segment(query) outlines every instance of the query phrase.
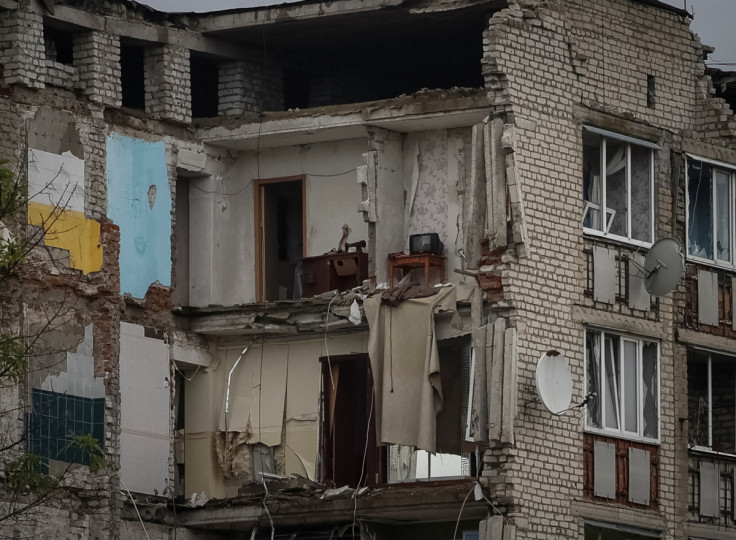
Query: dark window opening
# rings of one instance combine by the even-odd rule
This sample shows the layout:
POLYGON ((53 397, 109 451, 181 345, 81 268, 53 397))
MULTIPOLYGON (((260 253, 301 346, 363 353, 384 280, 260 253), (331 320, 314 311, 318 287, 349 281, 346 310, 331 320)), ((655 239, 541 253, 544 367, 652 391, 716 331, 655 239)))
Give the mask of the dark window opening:
POLYGON ((304 257, 304 187, 302 178, 293 179, 257 182, 256 195, 256 223, 258 254, 258 284, 259 300, 264 301, 290 299, 294 297, 295 282, 298 278, 296 270, 298 261, 304 257))
POLYGON ((73 34, 56 28, 44 26, 44 41, 46 53, 46 57, 59 63, 67 65, 72 65, 74 60, 73 51, 73 34))
POLYGON ((320 358, 322 365, 322 433, 321 456, 323 482, 330 485, 341 486, 374 486, 385 482, 385 448, 377 447, 373 401, 373 385, 368 354, 355 354, 320 358))
POLYGON ((197 118, 201 118, 214 117, 218 116, 218 91, 219 63, 211 58, 207 58, 193 55, 190 58, 190 77, 191 99, 192 117, 197 118))
POLYGON ((406 9, 325 17, 317 20, 272 25, 239 31, 237 37, 244 45, 262 53, 267 65, 278 65, 281 71, 284 109, 306 108, 390 99, 427 89, 482 88, 486 82, 482 73, 483 35, 493 10, 487 4, 431 13, 412 13, 406 9))
POLYGON ((296 69, 287 69, 284 73, 284 109, 307 108, 310 106, 310 79, 308 74, 302 70, 296 69))
POLYGON ((122 106, 137 109, 145 109, 144 59, 144 48, 139 46, 129 44, 121 43, 120 50, 121 78, 122 106))
POLYGON ((647 75, 647 108, 654 108, 656 103, 656 79, 654 75, 647 75))

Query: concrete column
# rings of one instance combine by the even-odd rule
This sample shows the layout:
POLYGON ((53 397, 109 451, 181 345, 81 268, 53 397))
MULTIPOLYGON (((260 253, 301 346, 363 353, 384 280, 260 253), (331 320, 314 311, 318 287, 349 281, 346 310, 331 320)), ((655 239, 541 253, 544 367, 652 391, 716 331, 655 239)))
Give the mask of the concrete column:
POLYGON ((32 5, 24 5, 15 10, 3 11, 0 15, 0 43, 6 48, 0 53, 4 70, 4 79, 7 84, 17 84, 39 89, 44 88, 46 64, 43 31, 43 18, 41 14, 33 10, 32 5))

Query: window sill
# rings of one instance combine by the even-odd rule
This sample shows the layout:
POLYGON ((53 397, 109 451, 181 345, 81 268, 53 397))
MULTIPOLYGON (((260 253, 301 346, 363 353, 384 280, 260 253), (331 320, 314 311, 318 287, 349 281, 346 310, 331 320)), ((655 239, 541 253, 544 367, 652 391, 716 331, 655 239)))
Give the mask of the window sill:
POLYGON ((643 444, 659 446, 660 444, 660 439, 650 439, 620 432, 616 432, 592 428, 586 426, 584 430, 586 433, 623 440, 625 440, 643 444))
POLYGON ((728 271, 736 273, 736 265, 727 263, 717 262, 713 260, 708 259, 704 259, 688 254, 686 257, 686 262, 688 263, 701 265, 710 267, 715 269, 728 271))
POLYGON ((653 244, 649 242, 628 239, 624 237, 605 233, 592 229, 584 228, 583 231, 584 237, 592 240, 595 239, 602 240, 606 242, 628 248, 649 249, 653 244))
POLYGON ((717 458, 722 459, 726 461, 731 461, 736 462, 736 454, 721 452, 716 451, 709 448, 696 446, 689 446, 688 450, 690 454, 705 456, 712 458, 717 458))

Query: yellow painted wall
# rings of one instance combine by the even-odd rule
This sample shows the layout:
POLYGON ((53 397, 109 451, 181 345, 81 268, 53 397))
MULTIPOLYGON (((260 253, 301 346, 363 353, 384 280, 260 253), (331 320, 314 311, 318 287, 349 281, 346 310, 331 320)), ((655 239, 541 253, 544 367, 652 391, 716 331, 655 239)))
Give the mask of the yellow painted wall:
POLYGON ((69 210, 61 210, 52 206, 29 201, 28 206, 28 223, 45 228, 45 242, 47 246, 68 250, 70 254, 70 266, 86 274, 101 270, 103 259, 103 254, 100 242, 100 224, 96 221, 88 219, 81 212, 69 210))

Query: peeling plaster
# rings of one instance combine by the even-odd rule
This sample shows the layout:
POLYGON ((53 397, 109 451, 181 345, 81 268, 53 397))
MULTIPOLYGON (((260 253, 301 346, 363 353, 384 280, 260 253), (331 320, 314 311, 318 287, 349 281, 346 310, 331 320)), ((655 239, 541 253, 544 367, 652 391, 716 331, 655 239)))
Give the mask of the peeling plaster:
POLYGON ((42 382, 40 389, 59 393, 95 399, 105 397, 104 378, 94 376, 94 361, 93 350, 94 346, 93 325, 89 324, 85 328, 84 337, 74 351, 66 353, 66 363, 65 370, 56 375, 49 375, 42 382))
POLYGON ((136 298, 143 298, 149 286, 156 281, 167 287, 171 284, 171 212, 172 204, 166 165, 166 149, 163 142, 149 142, 113 133, 107 139, 108 217, 120 227, 120 294, 129 293, 136 298))
POLYGON ((60 155, 37 149, 28 149, 28 190, 29 198, 27 219, 29 224, 41 227, 45 230, 45 245, 69 251, 69 265, 87 274, 101 269, 103 261, 103 252, 100 243, 100 224, 93 220, 87 219, 84 214, 84 184, 85 162, 67 151, 60 155))

